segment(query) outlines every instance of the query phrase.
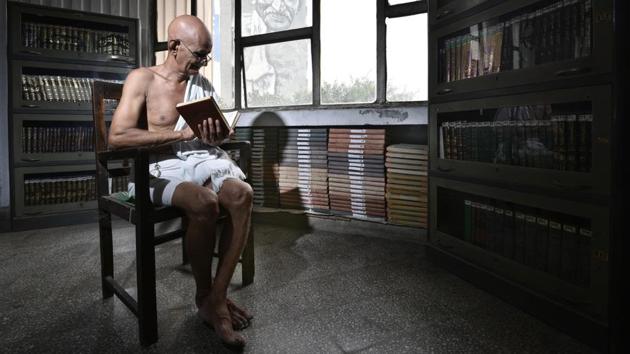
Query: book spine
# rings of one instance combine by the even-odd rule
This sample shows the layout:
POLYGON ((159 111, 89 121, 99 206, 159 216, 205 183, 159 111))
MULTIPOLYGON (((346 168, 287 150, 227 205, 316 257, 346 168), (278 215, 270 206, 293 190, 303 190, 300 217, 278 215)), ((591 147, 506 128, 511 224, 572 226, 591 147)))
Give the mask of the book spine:
POLYGON ((584 114, 579 116, 577 124, 578 136, 577 140, 578 156, 577 160, 578 171, 583 172, 590 172, 591 168, 590 164, 591 158, 591 135, 592 115, 588 114, 584 114))
POLYGON ((564 224, 563 227, 562 250, 561 269, 561 278, 572 283, 576 283, 577 259, 578 243, 576 226, 571 224, 564 224))
POLYGON ((497 235, 496 234, 496 229, 495 210, 494 206, 490 205, 486 205, 486 207, 484 211, 485 213, 486 239, 485 238, 484 248, 494 252, 496 240, 497 235))
POLYGON ((541 217, 537 217, 536 222, 537 220, 536 247, 536 268, 546 272, 548 268, 547 260, 548 258, 547 251, 548 253, 548 243, 549 223, 547 218, 541 217))
POLYGON ((512 210, 507 207, 504 211, 503 232, 504 238, 503 247, 503 255, 507 258, 514 259, 514 214, 512 210))
POLYGON ((501 71, 501 57, 503 42, 504 23, 500 21, 495 27, 493 35, 492 68, 492 73, 497 73, 501 71))
POLYGON ((547 269, 548 273, 560 278, 562 266, 561 262, 562 256, 562 223, 556 220, 549 220, 549 243, 547 257, 547 269))
POLYGON ((581 227, 579 230, 579 240, 580 254, 579 256, 580 260, 578 266, 579 267, 577 283, 583 287, 589 287, 590 283, 590 279, 592 246, 592 232, 589 228, 581 227))
POLYGON ((472 234, 471 235, 471 243, 477 245, 479 244, 480 212, 480 206, 478 202, 471 201, 471 223, 472 221, 471 230, 472 234))
POLYGON ((577 157, 578 146, 577 135, 577 128, 576 130, 577 123, 576 114, 572 114, 568 115, 567 119, 565 133, 566 131, 566 170, 573 171, 577 171, 578 160, 577 157))
POLYGON ((498 254, 502 254, 504 249, 505 238, 504 217, 504 212, 503 205, 501 204, 494 208, 495 215, 494 216, 494 252, 498 254))
POLYGON ((525 223, 526 227, 525 232, 525 264, 531 267, 536 267, 537 257, 537 231, 536 216, 531 214, 525 214, 525 223))
POLYGON ((453 47, 453 39, 449 39, 445 41, 446 60, 445 58, 446 64, 446 82, 450 82, 453 81, 453 61, 452 63, 453 57, 452 49, 453 47))
POLYGON ((584 10, 583 33, 582 37, 583 39, 583 43, 582 47, 581 56, 584 57, 591 55, 592 27, 591 25, 592 21, 592 7, 591 0, 584 0, 584 10))
POLYGON ((514 259, 520 263, 525 264, 525 239, 526 235, 525 230, 525 214, 520 211, 515 211, 514 228, 514 259))
POLYGON ((468 242, 472 242, 472 205, 471 207, 472 202, 469 200, 465 200, 464 203, 464 240, 468 242))

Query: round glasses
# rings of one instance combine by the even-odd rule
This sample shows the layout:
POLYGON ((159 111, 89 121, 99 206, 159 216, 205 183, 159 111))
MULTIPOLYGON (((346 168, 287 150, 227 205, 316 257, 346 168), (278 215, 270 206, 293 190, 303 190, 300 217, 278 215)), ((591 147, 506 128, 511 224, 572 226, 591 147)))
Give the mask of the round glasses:
POLYGON ((182 41, 178 39, 176 39, 179 43, 183 45, 197 60, 204 63, 207 63, 212 60, 212 57, 210 53, 205 54, 203 53, 198 52, 194 52, 182 41))

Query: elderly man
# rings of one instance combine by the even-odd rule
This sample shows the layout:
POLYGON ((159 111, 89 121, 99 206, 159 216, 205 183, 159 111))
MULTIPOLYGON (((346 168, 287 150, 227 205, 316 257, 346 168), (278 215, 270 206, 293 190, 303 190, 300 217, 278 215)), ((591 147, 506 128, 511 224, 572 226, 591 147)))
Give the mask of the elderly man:
MULTIPOLYGON (((218 145, 232 132, 223 131, 209 119, 199 126, 202 136, 196 139, 192 130, 179 115, 175 107, 177 103, 214 94, 212 86, 198 71, 207 64, 212 47, 211 35, 203 23, 196 17, 185 15, 173 19, 168 28, 168 56, 163 64, 151 67, 135 69, 128 76, 123 88, 122 98, 114 115, 109 136, 109 143, 113 148, 171 144, 163 152, 153 155, 150 165, 150 173, 156 178, 151 178, 151 198, 155 205, 171 205, 184 209, 189 222, 186 234, 186 250, 190 260, 196 285, 196 302, 199 316, 212 327, 224 343, 230 346, 242 347, 245 343, 243 337, 235 331, 247 327, 252 316, 227 298, 227 289, 241 253, 245 245, 250 225, 253 193, 251 187, 243 181, 245 175, 218 145), (220 258, 214 281, 211 274, 212 254, 215 241, 215 226, 220 206, 228 212, 229 218, 219 242, 220 258), (147 127, 141 126, 146 116, 147 127)), ((135 187, 130 183, 129 191, 132 195, 135 187)))

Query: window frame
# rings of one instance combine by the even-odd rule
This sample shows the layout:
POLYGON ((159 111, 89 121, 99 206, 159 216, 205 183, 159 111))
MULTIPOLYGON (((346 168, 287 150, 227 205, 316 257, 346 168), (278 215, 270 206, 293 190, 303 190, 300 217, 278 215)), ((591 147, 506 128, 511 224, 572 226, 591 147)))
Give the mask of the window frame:
MULTIPOLYGON (((321 40, 320 36, 321 0, 312 0, 312 25, 308 27, 247 36, 242 36, 242 13, 241 0, 235 0, 234 5, 234 100, 234 110, 257 111, 273 109, 280 110, 315 109, 326 109, 374 107, 392 107, 426 105, 429 101, 407 101, 389 102, 386 98, 387 86, 386 19, 409 16, 426 13, 428 8, 427 0, 417 0, 395 5, 389 5, 388 0, 376 0, 377 9, 376 14, 377 27, 376 36, 376 98, 375 102, 357 103, 321 104, 321 40), (312 76, 312 103, 305 105, 247 107, 246 94, 243 98, 242 93, 246 92, 246 82, 243 52, 244 48, 262 45, 279 43, 304 39, 309 39, 311 44, 312 76)), ((152 20, 152 42, 148 48, 152 53, 167 50, 167 42, 157 42, 157 4, 155 0, 150 2, 150 9, 152 20)), ((191 0, 191 15, 197 16, 197 0, 191 0)), ((151 62, 155 66, 155 54, 151 62)))

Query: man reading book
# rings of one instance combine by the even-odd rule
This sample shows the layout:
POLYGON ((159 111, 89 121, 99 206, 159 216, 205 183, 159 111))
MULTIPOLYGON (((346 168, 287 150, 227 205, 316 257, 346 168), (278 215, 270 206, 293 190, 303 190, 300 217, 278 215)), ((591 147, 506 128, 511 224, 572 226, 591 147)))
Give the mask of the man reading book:
MULTIPOLYGON (((212 47, 211 33, 197 17, 185 15, 173 19, 168 28, 168 56, 164 63, 156 66, 136 69, 129 73, 124 85, 121 99, 113 117, 109 137, 109 145, 114 148, 163 145, 171 143, 162 153, 153 155, 150 164, 152 201, 157 205, 173 205, 185 211, 189 221, 186 236, 186 250, 189 257, 196 285, 196 302, 199 316, 212 327, 225 344, 240 347, 244 346, 244 338, 236 331, 248 326, 252 316, 227 298, 227 289, 241 253, 245 246, 250 225, 253 193, 252 188, 243 181, 245 175, 218 145, 234 131, 226 131, 209 119, 198 126, 200 137, 195 139, 193 131, 178 113, 175 106, 180 102, 193 100, 214 94, 210 81, 199 74, 199 69, 207 64, 212 47), (228 212, 229 218, 219 242, 220 256, 215 278, 211 277, 212 255, 215 239, 215 226, 220 206, 228 212), (146 117, 146 128, 142 126, 146 117)), ((129 191, 132 195, 135 187, 130 183, 129 191)))

